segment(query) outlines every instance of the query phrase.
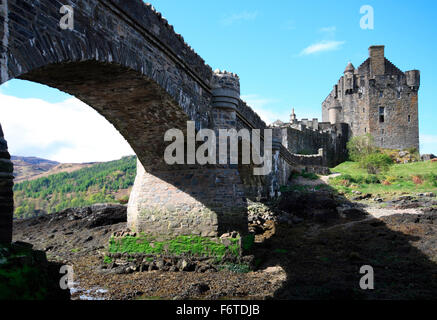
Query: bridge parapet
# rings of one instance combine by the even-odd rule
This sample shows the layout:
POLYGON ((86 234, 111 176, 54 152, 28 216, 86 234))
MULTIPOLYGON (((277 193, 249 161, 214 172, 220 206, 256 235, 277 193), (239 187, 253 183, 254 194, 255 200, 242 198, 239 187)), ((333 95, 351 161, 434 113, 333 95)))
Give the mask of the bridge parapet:
POLYGON ((194 50, 190 45, 186 43, 182 35, 176 32, 171 24, 150 4, 142 1, 110 0, 98 0, 101 2, 115 7, 125 14, 125 18, 132 20, 145 31, 161 44, 172 51, 176 57, 180 59, 182 63, 197 75, 208 85, 210 85, 210 80, 213 74, 212 69, 194 50))

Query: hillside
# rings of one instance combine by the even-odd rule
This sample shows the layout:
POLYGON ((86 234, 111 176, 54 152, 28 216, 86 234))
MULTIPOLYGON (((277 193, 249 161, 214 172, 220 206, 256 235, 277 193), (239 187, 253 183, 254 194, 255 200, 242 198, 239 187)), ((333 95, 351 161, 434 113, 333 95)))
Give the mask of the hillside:
POLYGON ((51 168, 52 172, 57 166, 66 169, 66 171, 54 174, 43 173, 45 176, 18 183, 14 185, 15 218, 25 218, 43 214, 57 212, 67 208, 76 207, 80 207, 97 203, 126 203, 130 193, 130 189, 133 184, 136 174, 136 156, 129 156, 119 160, 102 163, 92 164, 85 164, 84 168, 77 170, 71 170, 74 168, 63 165, 58 165, 51 168), (67 172, 70 168, 71 172, 67 172))
POLYGON ((30 157, 12 156, 11 159, 14 165, 14 171, 15 181, 22 181, 38 175, 43 174, 49 171, 60 164, 59 162, 43 159, 35 157, 30 157))

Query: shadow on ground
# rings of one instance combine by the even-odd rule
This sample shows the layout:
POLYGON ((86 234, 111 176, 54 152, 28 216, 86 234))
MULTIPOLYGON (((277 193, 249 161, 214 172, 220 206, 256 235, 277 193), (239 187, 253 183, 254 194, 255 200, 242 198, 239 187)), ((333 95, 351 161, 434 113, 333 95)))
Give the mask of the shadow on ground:
POLYGON ((286 192, 280 202, 271 207, 272 210, 282 210, 304 219, 302 223, 290 226, 283 223, 276 224, 269 237, 263 239, 263 243, 255 243, 251 253, 255 255, 255 262, 260 270, 269 267, 280 266, 285 270, 287 279, 279 290, 274 293, 273 299, 435 299, 437 295, 437 213, 428 213, 422 216, 396 215, 379 220, 367 215, 353 204, 326 185, 323 191, 312 193, 286 192), (374 290, 361 290, 360 279, 365 275, 360 273, 360 268, 365 265, 370 265, 374 270, 374 290), (339 212, 336 208, 339 204, 348 209, 339 212))

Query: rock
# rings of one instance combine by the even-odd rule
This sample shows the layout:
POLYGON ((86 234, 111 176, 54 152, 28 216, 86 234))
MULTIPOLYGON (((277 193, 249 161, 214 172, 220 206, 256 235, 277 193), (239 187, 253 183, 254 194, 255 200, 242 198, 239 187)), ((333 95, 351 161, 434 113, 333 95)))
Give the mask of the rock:
POLYGON ((86 228, 90 229, 103 226, 115 224, 127 221, 127 207, 123 205, 105 204, 97 204, 90 207, 91 212, 91 216, 86 220, 88 220, 85 225, 86 228))
POLYGON ((354 198, 351 200, 355 201, 358 201, 370 199, 372 196, 373 195, 368 193, 354 198))
POLYGON ((195 270, 195 266, 191 261, 184 259, 182 260, 180 260, 177 265, 178 269, 182 271, 193 271, 195 270))
POLYGON ((20 249, 31 250, 33 248, 33 244, 27 243, 21 241, 17 241, 12 243, 12 248, 15 249, 19 250, 20 249))
POLYGON ((400 155, 398 156, 402 158, 408 155, 410 153, 406 151, 401 151, 398 153, 400 155))
POLYGON ((421 156, 421 160, 424 161, 429 161, 437 158, 434 154, 425 154, 421 156))
POLYGON ((200 264, 196 266, 196 270, 195 271, 199 273, 212 272, 217 270, 211 265, 205 264, 200 264))
POLYGON ((349 208, 344 210, 343 209, 342 214, 347 218, 356 219, 360 219, 368 215, 367 214, 367 213, 360 209, 356 208, 349 208))
POLYGON ((175 272, 179 271, 177 267, 175 266, 171 266, 169 270, 171 272, 175 272))
POLYGON ((94 239, 93 236, 91 236, 87 237, 84 241, 84 243, 91 241, 94 239))
POLYGON ((189 291, 195 294, 197 294, 199 295, 204 293, 210 290, 210 288, 208 284, 202 282, 202 283, 195 284, 190 287, 189 291))

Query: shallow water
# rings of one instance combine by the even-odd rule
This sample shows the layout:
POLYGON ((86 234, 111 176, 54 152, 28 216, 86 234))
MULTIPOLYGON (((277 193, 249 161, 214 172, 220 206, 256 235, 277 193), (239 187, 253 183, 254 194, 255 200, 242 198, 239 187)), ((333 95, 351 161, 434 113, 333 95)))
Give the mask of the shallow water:
POLYGON ((108 290, 96 287, 91 289, 87 289, 81 288, 79 283, 75 282, 72 288, 70 288, 71 298, 73 300, 107 300, 107 297, 105 297, 105 294, 108 293, 108 290))

